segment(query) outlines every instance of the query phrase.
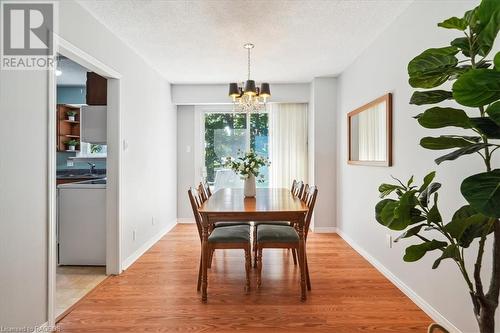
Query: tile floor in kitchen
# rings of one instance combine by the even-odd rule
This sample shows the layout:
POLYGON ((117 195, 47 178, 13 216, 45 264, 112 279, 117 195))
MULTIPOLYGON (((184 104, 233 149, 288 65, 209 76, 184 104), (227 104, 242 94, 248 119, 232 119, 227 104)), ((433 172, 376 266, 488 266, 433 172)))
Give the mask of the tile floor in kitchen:
POLYGON ((56 289, 56 317, 58 317, 89 292, 96 286, 106 278, 105 271, 107 269, 103 266, 57 266, 56 289))

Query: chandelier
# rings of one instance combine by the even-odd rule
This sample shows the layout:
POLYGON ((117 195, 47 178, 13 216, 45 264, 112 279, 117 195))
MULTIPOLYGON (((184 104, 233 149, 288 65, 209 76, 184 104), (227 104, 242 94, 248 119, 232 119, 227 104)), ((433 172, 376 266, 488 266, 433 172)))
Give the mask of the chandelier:
POLYGON ((262 83, 260 87, 256 87, 255 81, 250 79, 250 71, 251 67, 250 54, 251 50, 255 47, 253 43, 248 43, 243 46, 247 50, 248 66, 248 74, 246 82, 242 82, 241 87, 236 83, 229 83, 229 95, 232 99, 235 111, 240 112, 258 112, 264 109, 267 101, 267 98, 271 96, 269 83, 262 83))

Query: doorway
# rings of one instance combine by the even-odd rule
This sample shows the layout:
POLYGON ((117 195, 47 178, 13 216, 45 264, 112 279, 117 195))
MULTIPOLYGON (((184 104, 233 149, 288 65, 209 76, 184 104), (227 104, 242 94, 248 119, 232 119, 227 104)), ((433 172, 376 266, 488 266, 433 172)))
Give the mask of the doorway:
POLYGON ((120 74, 62 38, 55 37, 60 62, 58 67, 49 73, 48 162, 48 184, 49 200, 48 205, 49 237, 48 286, 48 324, 53 325, 74 307, 74 302, 86 294, 109 275, 121 273, 120 242, 120 182, 121 178, 120 83, 120 74), (106 91, 104 102, 89 102, 87 81, 99 76, 104 83, 97 89, 106 91), (84 71, 85 85, 78 81, 73 74, 84 71), (76 89, 69 89, 71 82, 76 89), (65 290, 58 294, 58 287, 65 290), (87 242, 98 242, 99 244, 87 244, 87 242), (85 247, 92 253, 86 253, 85 247), (69 79, 64 86, 64 79, 69 79), (61 88, 66 86, 66 92, 61 88))

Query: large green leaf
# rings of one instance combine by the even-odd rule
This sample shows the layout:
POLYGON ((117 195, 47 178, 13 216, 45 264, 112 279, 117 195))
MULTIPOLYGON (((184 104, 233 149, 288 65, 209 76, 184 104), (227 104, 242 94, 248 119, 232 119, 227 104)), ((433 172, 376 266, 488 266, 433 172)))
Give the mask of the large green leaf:
POLYGON ((409 246, 406 250, 403 259, 407 262, 413 262, 418 260, 422 258, 427 252, 432 251, 438 249, 443 249, 448 243, 440 241, 434 239, 433 240, 416 245, 409 246))
POLYGON ((487 55, 491 50, 494 43, 497 35, 500 28, 500 5, 498 0, 483 0, 477 9, 478 28, 475 29, 479 32, 476 41, 479 45, 478 53, 483 57, 487 55))
POLYGON ((379 186, 380 197, 383 198, 390 194, 394 191, 398 189, 402 190, 404 189, 403 187, 398 185, 388 184, 384 183, 379 186))
POLYGON ((425 226, 427 225, 426 223, 422 223, 409 229, 403 233, 395 239, 394 238, 394 242, 398 242, 400 240, 404 238, 408 238, 412 236, 417 235, 420 230, 425 226))
POLYGON ((458 244, 463 247, 469 247, 473 240, 489 233, 493 230, 489 222, 489 218, 475 211, 469 204, 460 208, 454 215, 451 222, 445 225, 444 229, 455 239, 456 239, 458 244))
POLYGON ((462 18, 452 17, 440 23, 439 22, 437 26, 449 29, 456 29, 462 31, 466 29, 468 25, 468 21, 462 18))
POLYGON ((436 164, 438 164, 438 165, 443 162, 449 160, 454 160, 464 155, 467 155, 478 152, 488 146, 489 146, 489 144, 481 143, 476 143, 469 146, 462 148, 459 149, 435 159, 436 164))
POLYGON ((398 205, 398 201, 391 199, 385 199, 376 204, 375 208, 376 216, 376 220, 381 224, 387 227, 392 230, 402 230, 404 229, 409 225, 395 216, 395 210, 398 205))
POLYGON ((500 102, 496 102, 492 104, 486 109, 486 111, 487 113, 492 120, 498 125, 500 125, 500 102))
POLYGON ((413 210, 417 203, 417 198, 415 197, 416 191, 412 190, 408 191, 402 195, 397 206, 394 211, 395 216, 401 221, 407 225, 417 222, 414 218, 416 214, 413 210))
POLYGON ((459 49, 453 46, 428 49, 410 61, 408 65, 409 82, 412 87, 419 88, 431 88, 439 86, 443 83, 454 73, 454 69, 458 62, 457 58, 454 56, 458 53, 459 49))
POLYGON ((440 189, 441 185, 442 184, 435 182, 437 183, 432 183, 421 192, 418 199, 423 206, 426 207, 427 207, 429 200, 432 194, 436 192, 440 189))
POLYGON ((469 177, 464 180, 461 185, 461 190, 462 194, 472 207, 481 213, 489 217, 493 217, 500 218, 500 169, 496 169, 491 171, 478 174, 469 177))
POLYGON ((500 71, 500 52, 499 52, 495 55, 494 60, 494 66, 497 71, 500 71))
POLYGON ((420 105, 429 104, 435 104, 443 101, 452 98, 452 92, 443 90, 433 90, 429 91, 415 91, 412 96, 410 100, 410 104, 420 105))
POLYGON ((487 138, 494 139, 500 139, 500 127, 496 122, 491 119, 487 117, 480 117, 476 118, 471 118, 470 120, 473 127, 480 130, 483 134, 487 136, 487 138))
POLYGON ((463 138, 457 137, 441 136, 439 137, 425 137, 420 140, 420 145, 424 148, 434 150, 438 150, 456 148, 461 148, 469 146, 474 143, 463 138))
POLYGON ((443 259, 450 259, 459 260, 460 256, 460 252, 458 247, 454 244, 449 244, 444 250, 442 254, 434 263, 432 267, 432 269, 437 269, 443 259))
POLYGON ((442 222, 442 218, 438 208, 437 205, 434 205, 429 211, 429 212, 427 215, 427 221, 430 223, 437 223, 442 222))
POLYGON ((456 101, 464 106, 477 107, 486 105, 496 101, 496 100, 500 99, 500 72, 490 69, 474 69, 468 71, 460 76, 453 85, 453 96, 456 101))
POLYGON ((425 176, 424 177, 422 186, 419 188, 418 192, 421 192, 425 190, 429 185, 435 177, 436 173, 437 172, 433 171, 431 172, 425 176))
MULTIPOLYGON (((471 51, 469 40, 467 37, 461 37, 454 39, 450 44, 458 48, 463 52, 461 53, 467 57, 470 57, 471 51)), ((474 48, 474 51, 476 51, 476 48, 474 48)))
POLYGON ((423 113, 417 116, 416 117, 420 125, 426 128, 430 128, 432 129, 445 127, 450 126, 465 128, 467 129, 471 127, 470 123, 469 118, 466 113, 462 110, 448 107, 444 108, 440 107, 434 107, 427 110, 423 113))

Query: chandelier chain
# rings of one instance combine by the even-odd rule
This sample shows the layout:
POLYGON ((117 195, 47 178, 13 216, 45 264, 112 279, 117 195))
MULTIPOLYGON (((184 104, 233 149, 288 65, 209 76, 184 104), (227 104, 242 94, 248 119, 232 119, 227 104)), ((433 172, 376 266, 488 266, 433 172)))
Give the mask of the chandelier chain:
POLYGON ((250 60, 250 53, 251 49, 249 48, 247 49, 248 53, 247 52, 248 56, 247 58, 248 60, 248 80, 250 80, 250 65, 251 67, 250 60))

